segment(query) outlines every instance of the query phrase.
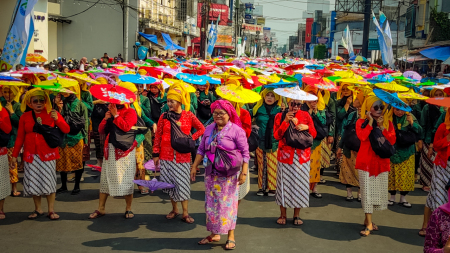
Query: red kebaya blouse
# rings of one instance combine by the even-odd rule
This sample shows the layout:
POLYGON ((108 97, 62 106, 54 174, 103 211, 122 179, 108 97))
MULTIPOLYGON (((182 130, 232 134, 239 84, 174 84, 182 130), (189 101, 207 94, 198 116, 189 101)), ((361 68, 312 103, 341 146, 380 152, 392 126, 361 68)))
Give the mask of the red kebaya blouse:
MULTIPOLYGON (((282 118, 282 113, 278 113, 275 117, 274 124, 274 138, 279 140, 278 151, 277 156, 277 160, 282 163, 293 164, 294 154, 296 151, 299 158, 300 164, 310 161, 310 148, 304 149, 296 149, 287 145, 285 140, 284 135, 290 124, 286 122, 282 118)), ((308 130, 314 139, 317 134, 314 125, 313 121, 311 117, 308 112, 302 111, 301 110, 296 113, 295 117, 298 120, 297 125, 300 124, 308 125, 309 129, 308 130)))
MULTIPOLYGON (((7 134, 8 134, 12 131, 12 127, 9 114, 7 110, 8 109, 2 108, 0 111, 0 129, 7 134)), ((0 147, 0 155, 4 155, 7 154, 7 148, 5 147, 0 147)))
POLYGON ((450 131, 446 129, 446 127, 445 123, 442 123, 438 128, 436 132, 434 140, 433 147, 437 154, 433 163, 444 168, 448 167, 447 166, 447 161, 450 156, 450 148, 449 150, 450 143, 447 139, 447 135, 450 134, 450 131))
MULTIPOLYGON (((14 148, 13 157, 18 157, 21 150, 22 146, 24 147, 24 162, 32 163, 34 159, 34 155, 39 155, 39 158, 43 161, 51 161, 60 158, 58 148, 50 148, 42 135, 37 133, 33 132, 33 128, 35 124, 35 120, 34 120, 32 115, 32 111, 28 111, 23 114, 20 119, 19 123, 18 132, 14 148)), ((70 127, 65 121, 63 117, 58 112, 58 119, 55 121, 48 112, 44 110, 40 113, 36 113, 36 118, 41 118, 43 124, 53 127, 57 126, 62 132, 66 134, 70 132, 70 127)))
MULTIPOLYGON (((153 154, 155 158, 159 155, 160 160, 173 161, 174 157, 174 152, 176 152, 176 163, 189 163, 191 160, 191 153, 179 153, 174 150, 171 145, 171 124, 168 119, 164 119, 162 114, 158 122, 157 130, 153 145, 153 154)), ((194 128, 198 131, 192 135, 193 140, 197 140, 204 133, 205 129, 203 125, 196 117, 192 112, 183 110, 180 119, 177 124, 180 125, 181 131, 186 134, 190 134, 192 128, 194 128)))
MULTIPOLYGON (((356 160, 355 169, 369 172, 369 176, 377 176, 382 173, 390 171, 390 159, 388 158, 383 159, 376 155, 371 146, 369 139, 369 135, 373 127, 368 124, 364 129, 360 126, 366 121, 363 119, 359 119, 356 123, 356 133, 361 142, 360 148, 356 160)), ((389 142, 394 145, 396 141, 396 135, 394 127, 392 123, 393 122, 389 122, 389 129, 384 129, 382 133, 389 142)))
POLYGON ((246 134, 246 137, 249 138, 252 130, 252 123, 250 113, 246 110, 242 108, 240 108, 240 118, 242 126, 246 134))

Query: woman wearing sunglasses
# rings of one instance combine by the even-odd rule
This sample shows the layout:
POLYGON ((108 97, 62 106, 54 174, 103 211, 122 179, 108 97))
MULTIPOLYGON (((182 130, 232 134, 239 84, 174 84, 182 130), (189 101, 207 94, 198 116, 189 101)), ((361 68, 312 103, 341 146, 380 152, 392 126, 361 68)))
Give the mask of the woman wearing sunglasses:
POLYGON ((388 201, 388 177, 390 169, 390 158, 380 158, 372 148, 369 136, 374 128, 381 130, 383 135, 390 144, 394 146, 396 139, 396 133, 392 122, 383 116, 387 106, 376 96, 370 96, 365 99, 361 109, 361 117, 356 124, 356 133, 361 142, 360 148, 356 160, 355 168, 358 170, 359 182, 361 190, 361 199, 362 205, 365 215, 365 219, 364 223, 365 229, 359 233, 362 236, 367 236, 373 231, 379 229, 372 221, 372 214, 374 210, 383 210, 387 209, 388 201))
POLYGON ((50 127, 57 127, 65 134, 69 133, 70 128, 61 115, 56 110, 52 110, 52 106, 48 95, 41 88, 35 88, 27 92, 21 105, 21 109, 24 113, 20 119, 17 136, 10 165, 12 169, 17 163, 17 158, 22 148, 24 149, 24 175, 23 184, 25 196, 33 196, 35 207, 35 211, 27 217, 30 219, 36 219, 44 214, 41 208, 41 197, 46 196, 48 204, 48 217, 52 220, 56 220, 60 218, 54 211, 54 206, 57 180, 56 173, 56 159, 60 158, 58 148, 50 148, 42 134, 37 133, 33 131, 35 124, 46 125, 50 127), (34 119, 33 114, 35 115, 36 119, 34 119))
POLYGON ((218 100, 211 105, 211 110, 214 119, 214 123, 207 127, 197 152, 196 158, 191 170, 191 180, 195 181, 196 169, 206 155, 207 159, 207 165, 205 171, 206 202, 205 205, 207 230, 211 232, 209 236, 199 242, 201 245, 220 240, 220 234, 228 234, 228 239, 225 247, 228 251, 236 247, 234 232, 236 224, 238 210, 239 190, 240 186, 246 182, 248 171, 249 153, 246 133, 242 127, 240 119, 231 103, 224 100, 218 100))
POLYGON ((275 221, 281 225, 285 225, 287 219, 286 208, 294 208, 293 224, 298 226, 304 223, 299 217, 301 208, 309 207, 309 193, 310 187, 309 183, 310 175, 310 162, 311 148, 302 149, 298 149, 287 145, 284 136, 292 121, 298 131, 308 131, 313 138, 317 135, 312 118, 307 112, 300 110, 302 103, 298 100, 292 100, 288 102, 289 109, 282 113, 278 113, 275 118, 274 129, 274 136, 279 142, 277 160, 278 160, 276 202, 280 207, 281 216, 275 221))

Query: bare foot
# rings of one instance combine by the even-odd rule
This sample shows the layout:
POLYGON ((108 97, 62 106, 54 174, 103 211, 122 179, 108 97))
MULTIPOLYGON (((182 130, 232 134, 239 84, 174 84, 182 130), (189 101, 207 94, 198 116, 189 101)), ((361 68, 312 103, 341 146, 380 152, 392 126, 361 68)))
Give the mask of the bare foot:
POLYGON ((211 242, 216 242, 220 241, 221 238, 220 235, 211 235, 207 237, 198 242, 199 245, 203 245, 207 244, 211 242))
POLYGON ((0 211, 0 220, 4 220, 6 217, 5 213, 2 211, 0 211))

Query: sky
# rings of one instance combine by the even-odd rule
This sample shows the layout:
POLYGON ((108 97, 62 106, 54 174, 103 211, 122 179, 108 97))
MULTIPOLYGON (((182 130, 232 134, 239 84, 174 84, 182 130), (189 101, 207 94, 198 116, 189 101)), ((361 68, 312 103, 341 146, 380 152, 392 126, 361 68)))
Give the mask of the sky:
MULTIPOLYGON (((276 36, 278 39, 278 45, 280 46, 287 43, 286 42, 289 36, 293 35, 297 35, 296 33, 298 29, 298 23, 305 23, 305 20, 302 16, 303 11, 307 10, 307 2, 317 2, 317 0, 254 0, 254 5, 263 5, 263 14, 266 18, 266 22, 265 27, 270 27, 272 32, 276 32, 276 36)), ((332 3, 329 9, 334 11, 334 0, 329 1, 332 3)))

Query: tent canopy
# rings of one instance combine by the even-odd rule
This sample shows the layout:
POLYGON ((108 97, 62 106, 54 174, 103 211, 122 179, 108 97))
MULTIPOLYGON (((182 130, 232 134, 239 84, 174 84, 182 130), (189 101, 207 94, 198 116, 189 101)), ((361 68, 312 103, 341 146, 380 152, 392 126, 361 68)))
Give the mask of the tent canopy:
POLYGON ((420 51, 420 55, 421 54, 431 59, 435 59, 443 61, 447 60, 450 56, 450 46, 436 46, 438 47, 434 47, 430 48, 420 51))
POLYGON ((156 45, 158 48, 158 50, 165 47, 162 47, 164 46, 158 44, 157 36, 155 35, 147 34, 140 32, 139 33, 140 37, 141 36, 150 42, 154 44, 151 45, 156 45))
POLYGON ((185 50, 184 48, 173 43, 173 42, 169 34, 161 33, 164 40, 166 44, 166 47, 163 48, 166 50, 185 50))

